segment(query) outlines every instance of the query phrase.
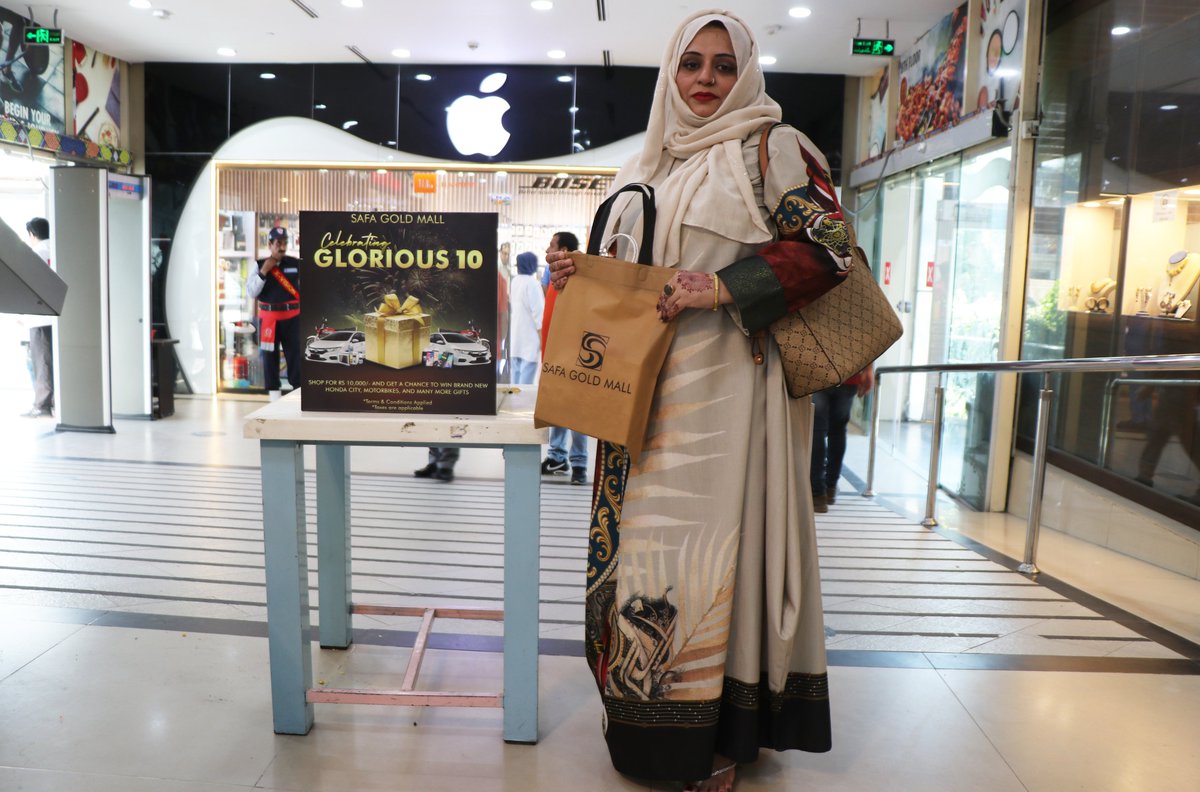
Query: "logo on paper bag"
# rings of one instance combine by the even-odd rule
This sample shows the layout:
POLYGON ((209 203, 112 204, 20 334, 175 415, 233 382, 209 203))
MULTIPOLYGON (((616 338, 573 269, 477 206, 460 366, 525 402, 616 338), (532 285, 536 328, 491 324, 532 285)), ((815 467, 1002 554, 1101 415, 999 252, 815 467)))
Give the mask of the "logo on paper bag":
POLYGON ((585 332, 582 337, 580 350, 577 361, 580 366, 588 369, 598 371, 602 368, 609 338, 593 332, 585 332))

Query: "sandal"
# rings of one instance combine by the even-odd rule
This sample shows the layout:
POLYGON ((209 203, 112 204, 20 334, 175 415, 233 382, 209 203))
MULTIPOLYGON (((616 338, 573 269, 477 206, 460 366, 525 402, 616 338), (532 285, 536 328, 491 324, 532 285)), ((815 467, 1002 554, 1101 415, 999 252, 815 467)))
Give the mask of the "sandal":
POLYGON ((695 782, 690 782, 683 787, 683 792, 729 792, 733 789, 733 785, 735 780, 733 772, 738 765, 732 761, 724 766, 713 770, 708 778, 703 781, 695 782), (727 787, 723 782, 722 775, 730 774, 727 787))

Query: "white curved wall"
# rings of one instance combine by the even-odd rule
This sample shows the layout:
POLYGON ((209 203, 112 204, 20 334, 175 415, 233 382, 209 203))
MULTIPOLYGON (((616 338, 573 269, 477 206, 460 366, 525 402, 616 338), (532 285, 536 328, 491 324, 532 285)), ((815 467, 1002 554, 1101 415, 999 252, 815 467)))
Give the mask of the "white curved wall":
MULTIPOLYGON (((307 118, 283 117, 260 122, 232 136, 214 155, 200 175, 184 207, 171 248, 165 287, 166 317, 172 335, 180 340, 177 350, 181 366, 195 394, 212 394, 216 389, 214 308, 215 226, 213 187, 216 162, 241 161, 270 162, 422 163, 442 161, 402 152, 366 142, 344 131, 307 118)), ((643 135, 636 135, 613 144, 580 153, 510 165, 559 165, 565 167, 616 167, 641 150, 643 135)))

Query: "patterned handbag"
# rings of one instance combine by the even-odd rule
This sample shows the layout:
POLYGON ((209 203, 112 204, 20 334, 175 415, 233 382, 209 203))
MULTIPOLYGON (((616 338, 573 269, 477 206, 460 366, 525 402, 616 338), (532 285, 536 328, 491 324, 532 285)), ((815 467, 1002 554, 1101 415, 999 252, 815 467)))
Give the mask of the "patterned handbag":
MULTIPOLYGON (((852 252, 852 266, 844 281, 810 304, 773 322, 769 327, 779 349, 789 395, 793 398, 800 398, 839 384, 870 365, 901 337, 903 330, 896 313, 872 273, 863 250, 859 247, 852 227, 847 223, 852 252)), ((767 139, 772 127, 768 127, 762 134, 759 151, 759 163, 764 179, 768 163, 767 139)))

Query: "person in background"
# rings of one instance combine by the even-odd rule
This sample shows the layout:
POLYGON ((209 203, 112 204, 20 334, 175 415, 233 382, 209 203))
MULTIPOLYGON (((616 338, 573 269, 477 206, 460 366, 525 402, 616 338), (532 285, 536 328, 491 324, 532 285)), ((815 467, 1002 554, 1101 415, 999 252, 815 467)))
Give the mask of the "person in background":
POLYGON ((414 471, 413 476, 417 478, 431 478, 446 483, 452 482, 454 478, 454 467, 459 458, 460 452, 459 447, 428 447, 428 461, 427 465, 414 471))
POLYGON ((495 348, 497 352, 495 360, 498 377, 498 383, 509 383, 510 372, 507 365, 509 346, 508 336, 509 332, 509 291, 510 243, 504 242, 499 246, 497 268, 497 313, 498 323, 495 348))
POLYGON ((829 505, 836 503, 837 483, 840 479, 847 442, 847 428, 854 396, 863 397, 872 390, 874 383, 873 366, 869 366, 839 385, 812 394, 813 416, 813 436, 810 475, 815 513, 826 513, 829 505))
MULTIPOLYGON (((22 321, 29 329, 29 357, 34 396, 32 408, 24 416, 33 418, 50 416, 54 409, 53 332, 53 318, 46 316, 30 316, 22 321)), ((49 223, 45 218, 35 217, 26 223, 28 242, 34 251, 53 269, 49 238, 50 234, 49 223)))
POLYGON ((512 384, 531 384, 535 381, 540 353, 540 337, 545 299, 542 289, 535 279, 538 260, 533 252, 523 252, 517 255, 517 274, 510 283, 512 384))
POLYGON ((260 322, 260 348, 266 388, 273 402, 281 396, 280 351, 281 345, 286 364, 287 378, 293 390, 302 386, 301 366, 303 334, 300 324, 300 260, 287 255, 288 231, 281 227, 272 227, 268 233, 269 257, 258 261, 258 266, 248 277, 246 287, 248 295, 258 299, 258 310, 260 322))
MULTIPOLYGON (((653 185, 657 212, 652 264, 674 270, 656 306, 659 319, 677 326, 650 407, 645 450, 636 460, 621 446, 599 440, 592 512, 585 607, 585 653, 606 714, 603 736, 615 769, 656 788, 682 782, 686 791, 729 792, 739 766, 756 761, 761 749, 829 751, 833 743, 817 542, 808 471, 812 421, 810 398, 790 399, 777 346, 768 332, 760 356, 751 337, 778 319, 814 301, 843 281, 852 263, 850 238, 824 156, 802 132, 778 123, 783 111, 768 93, 751 28, 730 12, 704 11, 685 19, 666 46, 642 149, 621 168, 611 189, 638 182, 653 185), (769 168, 759 166, 759 146, 767 144, 769 168)), ((611 224, 600 233, 639 233, 642 204, 631 200, 614 204, 611 224)), ((563 292, 575 270, 571 258, 561 252, 548 255, 552 284, 563 292)))
MULTIPOLYGON (((541 464, 541 475, 565 474, 570 471, 572 485, 583 485, 587 482, 586 470, 588 462, 587 435, 561 427, 551 427, 549 433, 549 447, 547 455, 541 464), (567 443, 568 435, 570 439, 570 452, 568 456, 567 443)), ((541 331, 541 341, 543 356, 556 297, 558 291, 550 286, 550 267, 546 266, 541 282, 546 295, 541 331)), ((560 231, 553 235, 546 251, 547 257, 552 253, 559 251, 573 252, 579 249, 578 239, 572 232, 560 231)))

